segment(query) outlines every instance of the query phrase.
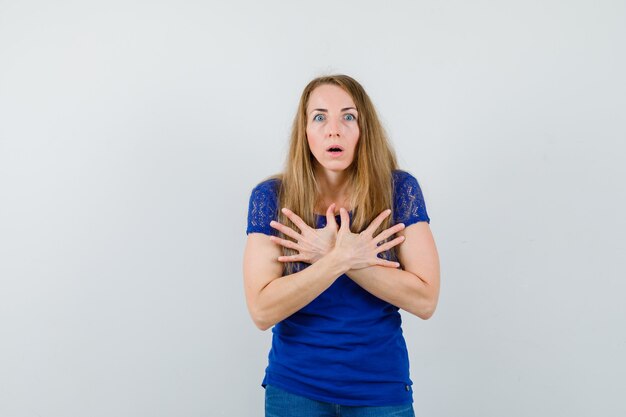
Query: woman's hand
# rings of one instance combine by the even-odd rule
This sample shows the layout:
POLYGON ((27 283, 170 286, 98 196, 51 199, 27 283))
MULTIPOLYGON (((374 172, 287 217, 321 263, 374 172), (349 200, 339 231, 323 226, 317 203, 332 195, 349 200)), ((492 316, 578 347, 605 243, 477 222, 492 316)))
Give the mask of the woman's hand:
POLYGON ((388 250, 404 241, 404 236, 400 236, 388 242, 382 244, 380 243, 392 235, 404 229, 404 223, 397 224, 383 231, 375 237, 372 236, 376 230, 384 220, 392 212, 389 209, 385 210, 371 222, 367 229, 360 233, 356 234, 351 232, 349 226, 350 219, 347 211, 343 208, 340 209, 341 223, 337 236, 334 250, 348 265, 350 269, 361 269, 370 266, 377 265, 396 268, 401 265, 397 262, 390 261, 377 257, 378 253, 388 250))
POLYGON ((334 215, 335 202, 328 207, 326 214, 327 222, 325 228, 314 229, 309 226, 297 215, 286 207, 281 210, 300 230, 300 234, 287 226, 275 221, 270 222, 270 226, 281 232, 285 235, 293 238, 296 242, 274 236, 270 236, 270 240, 282 246, 296 250, 299 254, 278 257, 278 261, 283 262, 304 262, 312 264, 331 251, 334 246, 338 231, 338 227, 334 215))

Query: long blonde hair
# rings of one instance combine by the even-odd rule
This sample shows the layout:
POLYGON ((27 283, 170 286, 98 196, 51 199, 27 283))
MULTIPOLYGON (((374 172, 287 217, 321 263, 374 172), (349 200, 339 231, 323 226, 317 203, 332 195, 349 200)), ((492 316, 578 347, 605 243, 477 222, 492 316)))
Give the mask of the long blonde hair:
MULTIPOLYGON (((373 104, 362 86, 354 79, 346 75, 329 75, 313 79, 303 90, 293 124, 288 154, 283 172, 273 177, 280 180, 278 199, 278 221, 295 230, 299 230, 279 209, 284 206, 296 213, 311 227, 316 227, 315 208, 322 198, 314 170, 314 157, 309 147, 306 134, 307 121, 306 110, 311 93, 319 86, 328 84, 340 87, 352 97, 359 115, 357 119, 360 135, 356 146, 354 160, 348 169, 349 179, 349 194, 352 217, 351 231, 356 234, 366 229, 373 219, 387 208, 393 209, 393 171, 398 169, 395 153, 381 124, 373 104)), ((284 274, 290 274, 302 268, 296 263, 286 263, 284 274)), ((375 235, 392 225, 392 217, 390 214, 377 230, 375 235)), ((381 255, 386 259, 397 259, 395 248, 381 255)), ((283 247, 283 255, 297 254, 295 250, 283 247)), ((280 238, 291 239, 279 232, 280 238)))

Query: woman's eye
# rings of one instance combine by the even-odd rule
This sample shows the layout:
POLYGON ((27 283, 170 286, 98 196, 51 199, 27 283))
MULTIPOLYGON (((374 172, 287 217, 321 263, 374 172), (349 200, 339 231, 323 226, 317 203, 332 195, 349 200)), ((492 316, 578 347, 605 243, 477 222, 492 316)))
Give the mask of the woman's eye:
POLYGON ((320 114, 318 114, 314 116, 313 120, 316 121, 323 121, 324 119, 324 115, 320 114))
POLYGON ((344 114, 344 119, 348 121, 352 121, 356 120, 356 117, 354 115, 350 114, 346 114, 345 116, 344 114))

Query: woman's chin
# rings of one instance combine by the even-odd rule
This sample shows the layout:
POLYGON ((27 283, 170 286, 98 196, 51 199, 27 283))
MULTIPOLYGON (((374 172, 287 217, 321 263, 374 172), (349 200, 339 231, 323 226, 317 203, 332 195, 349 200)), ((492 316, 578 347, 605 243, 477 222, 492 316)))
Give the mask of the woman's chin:
POLYGON ((320 164, 320 167, 327 171, 338 173, 346 171, 349 168, 350 164, 333 162, 333 163, 320 164))

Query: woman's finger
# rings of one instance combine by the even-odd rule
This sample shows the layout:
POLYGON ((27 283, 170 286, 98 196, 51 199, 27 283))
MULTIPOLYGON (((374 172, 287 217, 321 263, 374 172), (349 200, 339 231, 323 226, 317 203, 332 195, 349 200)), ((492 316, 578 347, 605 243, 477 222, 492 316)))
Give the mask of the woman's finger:
POLYGON ((282 212, 299 228, 302 233, 305 230, 310 228, 299 216, 292 211, 287 208, 282 208, 282 212))
POLYGON ((285 235, 291 237, 295 240, 298 241, 302 240, 302 236, 298 233, 292 229, 276 221, 270 221, 270 226, 278 230, 284 234, 285 235))
POLYGON ((341 209, 340 207, 340 213, 341 223, 340 230, 350 231, 349 223, 350 221, 349 216, 347 210, 342 207, 341 209))
POLYGON ((333 203, 328 207, 326 214, 327 226, 332 226, 336 231, 337 227, 337 224, 335 219, 334 210, 334 209, 336 205, 337 204, 333 203))
POLYGON ((405 236, 400 236, 390 241, 385 243, 381 245, 376 248, 376 253, 384 252, 401 243, 405 240, 405 236))
POLYGON ((405 226, 403 223, 399 223, 383 231, 378 235, 374 238, 374 240, 377 244, 383 241, 392 235, 399 232, 405 228, 405 226))
POLYGON ((305 262, 304 258, 301 255, 297 254, 296 255, 284 256, 280 256, 276 259, 280 262, 305 262))
POLYGON ((386 267, 396 268, 400 267, 400 264, 397 262, 390 261, 379 258, 378 257, 379 261, 377 262, 377 266, 378 265, 386 267))
POLYGON ((374 233, 382 223, 386 217, 388 217, 391 213, 391 209, 387 209, 382 212, 372 221, 368 227, 364 232, 368 234, 369 236, 373 236, 374 233))
POLYGON ((270 236, 270 240, 276 243, 285 247, 297 250, 300 252, 302 251, 302 248, 295 242, 285 239, 282 239, 278 237, 274 236, 270 236))

